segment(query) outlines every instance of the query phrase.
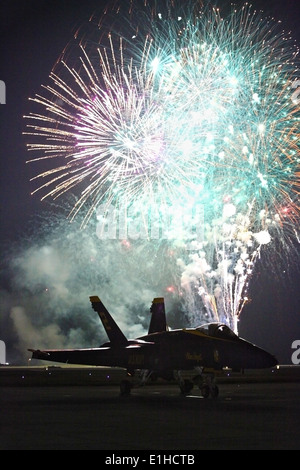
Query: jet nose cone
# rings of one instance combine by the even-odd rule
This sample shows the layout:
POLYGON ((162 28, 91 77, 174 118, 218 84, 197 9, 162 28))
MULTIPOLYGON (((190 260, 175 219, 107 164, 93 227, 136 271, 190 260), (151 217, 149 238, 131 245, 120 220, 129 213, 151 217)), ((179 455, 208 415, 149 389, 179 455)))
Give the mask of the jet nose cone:
POLYGON ((270 368, 276 366, 278 362, 274 355, 271 354, 265 350, 251 343, 247 342, 243 344, 246 346, 245 350, 245 356, 247 357, 248 367, 245 368, 261 369, 266 368, 270 368))
POLYGON ((273 367, 277 365, 278 365, 278 361, 275 356, 274 356, 270 354, 269 355, 270 364, 269 367, 273 367))
POLYGON ((258 367, 263 368, 270 368, 276 366, 278 363, 278 361, 275 356, 262 349, 258 348, 257 349, 257 355, 258 367))

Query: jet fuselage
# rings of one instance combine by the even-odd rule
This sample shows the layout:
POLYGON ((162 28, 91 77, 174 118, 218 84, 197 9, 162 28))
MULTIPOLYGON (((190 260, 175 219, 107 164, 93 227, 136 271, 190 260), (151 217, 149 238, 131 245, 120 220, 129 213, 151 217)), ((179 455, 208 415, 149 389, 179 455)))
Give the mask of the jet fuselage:
POLYGON ((166 370, 190 370, 196 367, 218 370, 228 367, 234 370, 268 368, 276 365, 277 361, 271 354, 247 341, 233 334, 222 337, 216 337, 202 332, 200 327, 195 329, 184 329, 152 333, 134 340, 129 340, 123 345, 114 345, 109 342, 105 343, 99 348, 93 348, 77 350, 53 350, 43 351, 35 350, 32 357, 36 359, 43 359, 48 361, 74 364, 97 365, 126 368, 127 370, 144 369, 150 369, 159 374, 166 370))

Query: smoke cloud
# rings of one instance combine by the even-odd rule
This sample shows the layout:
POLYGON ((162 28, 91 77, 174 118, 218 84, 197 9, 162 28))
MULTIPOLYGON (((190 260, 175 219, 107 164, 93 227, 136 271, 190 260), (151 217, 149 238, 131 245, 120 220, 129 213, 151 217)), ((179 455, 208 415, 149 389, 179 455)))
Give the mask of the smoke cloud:
POLYGON ((126 336, 131 339, 147 333, 150 317, 149 311, 153 297, 165 296, 166 300, 166 307, 172 308, 174 294, 170 293, 166 288, 174 281, 173 262, 165 263, 166 247, 158 246, 157 242, 143 241, 102 240, 97 237, 95 226, 91 223, 88 228, 82 230, 77 223, 71 223, 63 216, 56 216, 51 220, 43 221, 39 229, 36 222, 34 233, 29 234, 8 252, 2 271, 7 287, 2 293, 1 312, 1 335, 7 346, 8 362, 27 363, 30 354, 27 348, 54 348, 97 347, 108 339, 97 315, 92 309, 89 300, 89 295, 98 295, 111 313, 126 336))

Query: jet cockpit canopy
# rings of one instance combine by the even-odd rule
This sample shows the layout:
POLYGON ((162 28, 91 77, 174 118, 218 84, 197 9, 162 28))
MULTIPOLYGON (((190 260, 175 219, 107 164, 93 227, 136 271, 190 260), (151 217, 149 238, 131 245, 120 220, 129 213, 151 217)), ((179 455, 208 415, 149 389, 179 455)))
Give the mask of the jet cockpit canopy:
POLYGON ((219 338, 229 339, 233 340, 234 339, 238 339, 238 337, 226 324, 214 322, 210 323, 204 324, 196 328, 199 331, 209 336, 219 338))

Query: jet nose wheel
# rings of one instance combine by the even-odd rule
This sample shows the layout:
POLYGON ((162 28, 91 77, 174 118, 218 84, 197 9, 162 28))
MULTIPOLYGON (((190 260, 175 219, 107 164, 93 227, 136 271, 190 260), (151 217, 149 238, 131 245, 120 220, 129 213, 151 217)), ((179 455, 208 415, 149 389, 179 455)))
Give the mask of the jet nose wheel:
POLYGON ((211 375, 203 375, 199 374, 193 378, 194 382, 198 387, 200 391, 203 398, 207 398, 210 396, 213 398, 217 398, 219 394, 219 389, 216 383, 215 378, 213 374, 211 375))
POLYGON ((209 389, 208 385, 204 385, 200 388, 201 394, 203 397, 204 398, 208 398, 210 393, 210 389, 209 389))
POLYGON ((210 386, 206 384, 205 384, 200 388, 201 394, 203 397, 204 398, 208 398, 210 394, 212 397, 213 398, 217 398, 219 394, 219 389, 217 385, 214 385, 210 386))

